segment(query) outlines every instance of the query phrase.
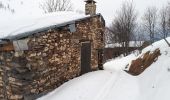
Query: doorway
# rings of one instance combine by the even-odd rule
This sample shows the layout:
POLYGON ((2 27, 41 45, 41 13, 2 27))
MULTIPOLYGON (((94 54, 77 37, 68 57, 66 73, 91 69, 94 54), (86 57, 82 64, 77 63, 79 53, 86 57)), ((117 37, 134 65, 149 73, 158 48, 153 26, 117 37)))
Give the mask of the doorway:
POLYGON ((83 74, 87 73, 91 71, 91 42, 89 41, 85 41, 87 42, 82 42, 81 45, 81 74, 83 74))

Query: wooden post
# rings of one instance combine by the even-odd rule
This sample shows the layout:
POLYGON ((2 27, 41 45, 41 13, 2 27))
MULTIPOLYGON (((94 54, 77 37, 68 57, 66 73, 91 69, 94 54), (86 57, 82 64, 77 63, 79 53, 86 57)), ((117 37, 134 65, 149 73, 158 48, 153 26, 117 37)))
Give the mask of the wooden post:
POLYGON ((8 44, 4 44, 2 45, 4 46, 0 47, 0 51, 13 51, 14 49, 14 47, 12 43, 6 43, 8 44))
POLYGON ((166 38, 164 38, 165 41, 168 45, 170 48, 170 43, 168 42, 166 38))

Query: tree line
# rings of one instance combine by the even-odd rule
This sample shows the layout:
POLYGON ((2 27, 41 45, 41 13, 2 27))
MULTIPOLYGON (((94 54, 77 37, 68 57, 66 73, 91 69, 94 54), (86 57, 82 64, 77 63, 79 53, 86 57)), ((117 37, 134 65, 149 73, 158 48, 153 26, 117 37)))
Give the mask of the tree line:
POLYGON ((152 43, 156 40, 159 40, 156 38, 164 39, 169 44, 166 40, 166 38, 170 32, 170 5, 168 2, 166 6, 164 6, 160 9, 157 8, 153 6, 153 7, 147 7, 141 19, 138 19, 137 12, 133 3, 134 2, 129 2, 127 1, 122 3, 120 10, 118 10, 110 27, 106 28, 106 44, 111 43, 120 43, 123 48, 124 46, 125 50, 125 55, 129 54, 128 53, 129 42, 132 40, 143 41, 149 40, 150 43, 152 43))
MULTIPOLYGON (((39 5, 40 7, 44 12, 44 13, 48 13, 60 11, 69 11, 73 10, 73 6, 71 2, 71 0, 44 0, 42 1, 41 1, 39 5)), ((11 1, 10 0, 6 2, 0 1, 0 10, 4 10, 9 11, 12 13, 15 13, 15 9, 11 8, 10 3, 11 1)), ((20 1, 21 4, 23 4, 23 1, 20 1)))
POLYGON ((73 8, 72 4, 70 0, 46 0, 40 4, 40 6, 43 10, 45 13, 55 12, 60 11, 69 11, 73 9, 73 8))
POLYGON ((0 2, 0 11, 2 9, 8 11, 12 12, 10 13, 15 13, 15 10, 11 8, 9 4, 7 3, 8 4, 4 4, 1 0, 0 2))

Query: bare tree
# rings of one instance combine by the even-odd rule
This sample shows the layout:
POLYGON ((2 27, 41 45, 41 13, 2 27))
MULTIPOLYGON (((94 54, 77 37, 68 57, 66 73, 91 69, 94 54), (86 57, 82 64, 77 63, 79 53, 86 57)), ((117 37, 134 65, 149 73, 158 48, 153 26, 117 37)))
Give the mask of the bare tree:
POLYGON ((1 3, 3 2, 0 2, 0 9, 3 9, 4 7, 5 6, 1 3))
MULTIPOLYGON (((167 13, 168 17, 168 23, 167 21, 168 27, 168 31, 167 36, 169 32, 170 34, 170 4, 169 2, 167 7, 168 11, 168 15, 167 13)), ((170 48, 170 43, 165 39, 167 38, 164 39, 169 46, 170 48)))
POLYGON ((108 45, 106 44, 111 44, 115 42, 113 41, 112 40, 113 36, 111 35, 113 35, 112 30, 111 31, 109 27, 105 27, 105 44, 108 45))
POLYGON ((169 46, 170 48, 170 44, 166 39, 167 36, 168 38, 168 7, 163 7, 160 12, 160 19, 161 19, 160 23, 161 29, 161 33, 163 34, 163 38, 165 41, 169 46))
POLYGON ((157 8, 155 7, 149 7, 148 9, 147 7, 146 13, 145 11, 143 19, 145 28, 148 32, 150 36, 150 40, 153 44, 154 40, 154 35, 156 34, 156 30, 157 18, 157 8))
POLYGON ((114 36, 114 39, 118 41, 122 46, 123 48, 124 46, 124 53, 125 51, 124 56, 125 56, 129 53, 128 50, 130 40, 133 35, 136 25, 137 14, 136 14, 133 4, 133 2, 124 2, 122 5, 122 6, 120 10, 121 11, 118 11, 117 15, 114 20, 111 28, 112 31, 112 34, 115 34, 111 36, 114 36))
POLYGON ((132 40, 141 41, 147 41, 147 34, 144 28, 141 23, 138 23, 137 27, 136 25, 135 33, 133 38, 135 38, 132 40))
POLYGON ((72 10, 72 5, 70 0, 46 0, 41 4, 40 3, 40 7, 45 11, 43 12, 47 13, 59 11, 68 11, 72 10))
POLYGON ((160 32, 162 36, 163 34, 163 38, 166 38, 168 35, 168 8, 167 7, 163 7, 160 11, 160 32))
POLYGON ((168 3, 167 7, 168 11, 167 13, 168 19, 168 23, 167 21, 168 25, 168 33, 170 33, 170 3, 168 3))
POLYGON ((8 1, 5 5, 1 0, 0 3, 0 9, 2 9, 8 11, 12 13, 15 13, 15 10, 10 7, 9 2, 11 1, 8 1))

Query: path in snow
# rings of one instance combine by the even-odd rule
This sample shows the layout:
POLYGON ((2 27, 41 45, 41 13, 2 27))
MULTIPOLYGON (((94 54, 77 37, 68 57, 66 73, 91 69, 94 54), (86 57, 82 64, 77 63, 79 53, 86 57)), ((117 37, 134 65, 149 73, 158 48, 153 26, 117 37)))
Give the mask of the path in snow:
POLYGON ((122 72, 101 71, 96 71, 98 72, 94 72, 86 74, 71 81, 65 84, 58 88, 54 91, 46 96, 39 99, 38 100, 79 100, 113 100, 113 97, 117 99, 114 100, 125 100, 127 97, 131 99, 129 100, 138 100, 136 99, 139 94, 139 91, 138 84, 134 78, 136 78, 130 75, 125 72, 121 71, 122 72), (133 84, 133 88, 129 87, 129 85, 132 86, 133 84), (129 91, 135 91, 134 92, 130 92, 129 91), (134 93, 135 92, 135 94, 135 96, 134 97, 134 93), (124 97, 121 96, 124 95, 124 97), (128 79, 123 79, 126 78, 128 79))
POLYGON ((114 88, 114 87, 120 76, 120 73, 116 72, 111 72, 114 73, 110 79, 110 81, 109 79, 101 89, 99 92, 99 94, 98 92, 94 100, 104 100, 104 99, 107 95, 108 93, 109 95, 110 89, 114 88))

